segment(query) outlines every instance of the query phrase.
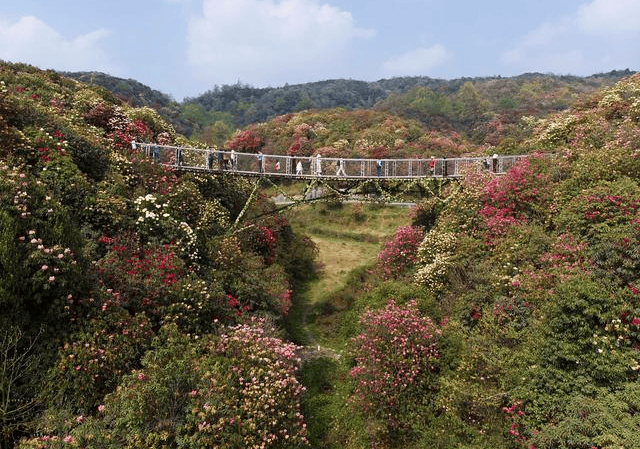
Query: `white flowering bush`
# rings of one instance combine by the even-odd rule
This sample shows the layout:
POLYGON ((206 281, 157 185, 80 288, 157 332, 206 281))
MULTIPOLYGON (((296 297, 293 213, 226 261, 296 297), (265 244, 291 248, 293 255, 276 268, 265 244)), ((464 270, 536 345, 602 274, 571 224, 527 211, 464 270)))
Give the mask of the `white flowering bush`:
POLYGON ((440 291, 445 285, 445 281, 448 269, 451 263, 451 257, 455 250, 456 238, 455 234, 450 232, 442 232, 435 228, 426 234, 418 249, 416 266, 418 267, 415 277, 415 282, 426 287, 434 292, 440 291))
POLYGON ((150 236, 157 235, 168 226, 175 225, 174 221, 171 216, 166 210, 167 204, 162 202, 153 194, 148 194, 145 196, 136 198, 134 202, 134 207, 138 216, 136 223, 139 232, 150 236))
POLYGON ((139 234, 150 240, 157 240, 161 242, 174 244, 179 250, 179 256, 183 259, 191 263, 192 266, 196 266, 201 258, 198 249, 198 241, 197 234, 187 222, 178 222, 171 214, 169 210, 169 204, 161 200, 156 196, 152 194, 148 194, 145 196, 141 196, 135 199, 134 204, 134 208, 137 215, 136 224, 139 234))

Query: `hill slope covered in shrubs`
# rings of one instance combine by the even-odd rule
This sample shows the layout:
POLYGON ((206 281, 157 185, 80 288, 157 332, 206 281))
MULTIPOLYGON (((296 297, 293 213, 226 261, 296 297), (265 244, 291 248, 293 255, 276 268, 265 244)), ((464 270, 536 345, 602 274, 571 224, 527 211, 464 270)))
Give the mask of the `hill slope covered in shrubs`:
POLYGON ((521 147, 532 155, 500 178, 481 171, 470 171, 458 185, 449 185, 444 195, 421 201, 414 211, 413 228, 400 228, 395 237, 384 245, 376 270, 358 274, 358 281, 366 283, 361 295, 337 294, 318 310, 320 323, 334 323, 324 338, 336 345, 345 344, 351 358, 334 366, 349 383, 349 389, 333 378, 334 391, 321 393, 311 406, 319 416, 333 415, 332 426, 319 429, 324 439, 342 447, 543 448, 637 448, 640 363, 640 275, 638 254, 640 191, 640 77, 635 76, 599 92, 567 111, 532 122, 532 134, 521 147))
POLYGON ((293 345, 283 340, 279 325, 291 304, 291 289, 309 273, 315 249, 310 241, 293 233, 285 217, 268 213, 273 206, 259 199, 244 215, 248 221, 235 222, 252 192, 252 185, 238 178, 183 175, 154 164, 132 149, 132 140, 170 144, 186 142, 150 108, 128 108, 106 91, 28 66, 3 64, 0 68, 0 336, 1 358, 0 384, 2 447, 10 447, 23 436, 20 447, 100 446, 137 448, 170 445, 213 447, 217 444, 252 447, 271 441, 305 442, 305 425, 297 407, 303 389, 295 377, 299 362, 293 345), (252 393, 258 388, 270 388, 269 398, 252 393))
MULTIPOLYGON (((435 182, 437 195, 420 201, 412 212, 413 226, 401 228, 381 249, 377 263, 353 273, 347 285, 310 313, 333 357, 309 354, 288 340, 283 324, 295 293, 313 272, 314 246, 262 197, 245 210, 253 185, 241 179, 176 173, 150 162, 130 148, 132 140, 191 145, 150 108, 131 109, 105 90, 25 65, 0 65, 0 417, 3 447, 29 448, 78 447, 361 448, 638 448, 640 353, 640 184, 640 77, 635 75, 585 98, 566 111, 529 118, 515 149, 531 156, 500 178, 483 171, 471 171, 459 182, 435 182)), ((380 139, 370 153, 412 151, 412 128, 390 112, 333 110, 322 128, 310 130, 291 121, 314 115, 282 116, 281 126, 263 125, 273 143, 291 149, 297 135, 301 151, 314 151, 353 133, 371 133, 386 126, 405 143, 380 139), (376 125, 363 128, 352 117, 376 125)), ((479 151, 475 146, 459 140, 459 153, 479 151)))

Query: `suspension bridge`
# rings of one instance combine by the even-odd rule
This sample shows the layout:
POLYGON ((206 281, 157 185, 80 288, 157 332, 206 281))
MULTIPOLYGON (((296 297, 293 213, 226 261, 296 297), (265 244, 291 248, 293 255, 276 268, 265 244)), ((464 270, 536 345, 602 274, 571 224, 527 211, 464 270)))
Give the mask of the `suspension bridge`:
POLYGON ((278 178, 304 179, 369 180, 381 179, 394 180, 413 180, 427 178, 460 178, 471 167, 487 170, 499 175, 507 171, 527 155, 495 155, 487 157, 447 158, 376 159, 323 157, 319 155, 305 157, 256 153, 247 153, 224 150, 210 149, 132 142, 132 149, 144 152, 152 161, 166 165, 178 170, 217 174, 224 173, 250 177, 254 176, 278 178))
POLYGON ((265 185, 269 185, 279 192, 277 206, 274 210, 267 211, 263 215, 279 212, 301 204, 319 201, 350 201, 406 204, 407 198, 442 195, 444 186, 462 177, 471 169, 484 170, 497 175, 502 175, 527 155, 518 155, 458 158, 430 158, 390 159, 344 158, 316 156, 292 156, 237 152, 232 150, 204 149, 180 146, 132 142, 132 149, 142 152, 153 162, 180 171, 226 176, 254 177, 253 189, 231 230, 238 229, 250 205, 257 199, 259 190, 265 185), (278 179, 301 180, 302 191, 295 195, 285 192, 278 183, 278 179))

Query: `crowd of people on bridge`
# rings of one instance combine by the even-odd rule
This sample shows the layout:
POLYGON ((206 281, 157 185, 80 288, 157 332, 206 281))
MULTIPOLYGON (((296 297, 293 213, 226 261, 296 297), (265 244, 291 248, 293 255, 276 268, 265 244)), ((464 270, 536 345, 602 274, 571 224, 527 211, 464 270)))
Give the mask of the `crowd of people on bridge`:
MULTIPOLYGON (((344 158, 331 159, 324 161, 320 152, 315 156, 303 157, 272 155, 265 155, 259 150, 255 155, 257 163, 257 173, 264 174, 266 170, 267 159, 275 160, 271 166, 276 173, 280 171, 280 160, 285 157, 286 167, 283 171, 287 174, 293 174, 295 169, 295 176, 305 176, 304 166, 306 161, 310 175, 323 176, 323 164, 335 164, 335 177, 359 176, 346 173, 346 163, 344 158)), ((235 150, 225 151, 217 149, 197 150, 204 151, 205 162, 204 166, 210 170, 238 170, 238 155, 235 150)), ((426 175, 449 177, 449 162, 445 156, 437 160, 433 154, 426 162, 426 175)), ((503 168, 498 154, 494 154, 483 159, 478 159, 478 164, 486 170, 496 173, 501 172, 503 168)), ((160 147, 156 144, 141 144, 144 150, 154 161, 159 162, 161 158, 160 147)), ((393 160, 375 159, 375 173, 377 177, 389 176, 385 169, 385 163, 393 162, 393 160)), ((184 149, 180 147, 172 147, 175 152, 175 165, 184 166, 184 149)), ((132 149, 137 149, 136 142, 132 142, 132 149)), ((242 171, 248 171, 244 167, 242 171)))

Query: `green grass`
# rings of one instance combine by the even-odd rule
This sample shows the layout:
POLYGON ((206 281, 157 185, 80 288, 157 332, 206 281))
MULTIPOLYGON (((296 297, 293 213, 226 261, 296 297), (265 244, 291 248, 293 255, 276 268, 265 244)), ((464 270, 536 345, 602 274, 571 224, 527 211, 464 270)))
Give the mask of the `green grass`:
MULTIPOLYGON (((333 312, 337 303, 343 302, 344 292, 354 272, 362 271, 373 265, 385 239, 394 235, 397 227, 410 224, 409 212, 407 208, 397 207, 388 207, 366 203, 362 204, 347 203, 341 205, 321 203, 317 203, 298 207, 286 212, 294 231, 310 236, 318 248, 317 269, 317 277, 296 292, 297 298, 296 303, 290 312, 289 323, 289 331, 298 343, 327 345, 332 343, 330 337, 334 329, 336 316, 333 312), (323 313, 323 309, 331 304, 331 313, 323 313)), ((348 299, 345 299, 342 308, 348 308, 348 299)))

